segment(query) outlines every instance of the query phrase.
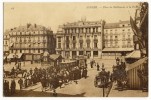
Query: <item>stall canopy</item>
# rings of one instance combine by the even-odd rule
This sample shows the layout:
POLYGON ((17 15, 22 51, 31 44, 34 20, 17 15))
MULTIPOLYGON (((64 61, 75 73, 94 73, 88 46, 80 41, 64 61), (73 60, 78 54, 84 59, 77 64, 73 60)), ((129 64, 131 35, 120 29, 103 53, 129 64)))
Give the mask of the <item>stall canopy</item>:
POLYGON ((48 57, 50 57, 50 59, 54 60, 54 61, 58 59, 62 59, 62 56, 58 54, 52 54, 48 57))
POLYGON ((17 54, 19 59, 20 58, 21 58, 23 54, 21 53, 17 54))
POLYGON ((9 54, 7 58, 9 59, 14 58, 14 54, 9 54))
MULTIPOLYGON (((9 54, 7 58, 10 59, 14 58, 15 54, 9 54)), ((23 54, 21 53, 17 54, 16 53, 17 58, 21 58, 23 54)))
POLYGON ((125 57, 126 58, 132 58, 139 59, 141 57, 141 53, 140 50, 136 50, 132 52, 125 57))

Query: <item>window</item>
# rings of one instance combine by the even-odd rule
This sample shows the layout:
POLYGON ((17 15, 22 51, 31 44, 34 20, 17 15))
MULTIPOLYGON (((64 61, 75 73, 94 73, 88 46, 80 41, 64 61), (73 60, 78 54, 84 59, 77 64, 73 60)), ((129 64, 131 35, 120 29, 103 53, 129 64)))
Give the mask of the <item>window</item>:
POLYGON ((94 43, 94 48, 97 48, 97 43, 94 43))
POLYGON ((61 37, 58 37, 58 42, 61 42, 61 37))
POLYGON ((69 36, 66 36, 66 40, 69 40, 69 36))
POLYGON ((90 48, 90 43, 87 43, 87 48, 90 48))
POLYGON ((87 28, 85 28, 86 34, 87 32, 87 28))
POLYGON ((20 50, 20 53, 22 53, 22 50, 20 50))
POLYGON ((96 32, 98 32, 98 27, 96 27, 96 32))
POLYGON ((117 36, 114 37, 117 38, 117 36))
POLYGON ((83 51, 79 51, 79 55, 83 55, 83 51))
POLYGON ((91 28, 89 28, 89 32, 91 33, 91 28))
POLYGON ((83 48, 83 43, 80 43, 80 48, 83 48))
POLYGON ((58 43, 58 48, 61 48, 61 43, 58 43))
POLYGON ((93 51, 93 54, 95 57, 98 56, 98 51, 93 51))
POLYGON ((66 48, 69 48, 69 43, 67 43, 66 46, 66 48))
POLYGON ((123 25, 121 26, 125 27, 125 25, 123 25))
POLYGON ((73 36, 73 40, 76 40, 76 38, 77 37, 73 36))
POLYGON ((95 28, 93 28, 93 32, 95 32, 95 28))
POLYGON ((38 48, 38 53, 40 53, 40 50, 38 48))
POLYGON ((76 48, 76 43, 73 43, 73 48, 76 48))

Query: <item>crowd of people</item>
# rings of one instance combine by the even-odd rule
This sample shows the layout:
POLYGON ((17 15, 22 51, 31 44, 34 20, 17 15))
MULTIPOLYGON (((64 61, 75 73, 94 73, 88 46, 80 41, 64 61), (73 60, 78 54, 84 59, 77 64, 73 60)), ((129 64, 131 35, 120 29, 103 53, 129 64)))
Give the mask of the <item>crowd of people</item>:
POLYGON ((50 66, 46 68, 37 68, 37 67, 33 70, 32 68, 28 71, 25 73, 24 73, 23 77, 19 78, 18 82, 15 82, 14 78, 13 80, 12 78, 11 85, 10 87, 9 85, 9 81, 5 80, 4 81, 4 95, 6 96, 11 94, 12 96, 15 92, 16 88, 16 84, 18 84, 21 91, 24 87, 25 88, 35 85, 40 81, 42 89, 41 87, 42 92, 47 90, 48 89, 55 91, 56 88, 59 87, 61 88, 64 85, 66 85, 73 82, 77 84, 78 84, 78 80, 82 78, 87 78, 87 68, 83 66, 75 66, 65 67, 63 68, 50 66))

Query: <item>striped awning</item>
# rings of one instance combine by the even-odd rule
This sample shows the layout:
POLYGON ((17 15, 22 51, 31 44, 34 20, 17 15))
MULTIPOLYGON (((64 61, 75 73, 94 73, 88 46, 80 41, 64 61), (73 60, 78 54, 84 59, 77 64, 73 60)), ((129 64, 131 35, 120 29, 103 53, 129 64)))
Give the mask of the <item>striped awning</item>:
POLYGON ((9 54, 7 58, 9 59, 14 58, 14 54, 9 54))
POLYGON ((136 50, 132 52, 125 57, 126 58, 140 58, 141 57, 141 53, 140 50, 136 50))

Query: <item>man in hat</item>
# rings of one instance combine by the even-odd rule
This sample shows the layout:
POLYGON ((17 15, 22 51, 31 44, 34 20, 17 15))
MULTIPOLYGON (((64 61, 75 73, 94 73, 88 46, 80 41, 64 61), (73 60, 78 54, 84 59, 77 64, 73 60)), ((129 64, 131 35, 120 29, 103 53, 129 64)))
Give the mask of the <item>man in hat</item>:
POLYGON ((11 91, 12 96, 15 92, 16 88, 16 84, 14 78, 11 82, 11 88, 10 86, 11 90, 11 91))
POLYGON ((101 70, 100 69, 100 67, 98 63, 97 64, 97 71, 101 70))
POLYGON ((23 85, 23 81, 21 77, 18 81, 20 88, 21 91, 23 85))

